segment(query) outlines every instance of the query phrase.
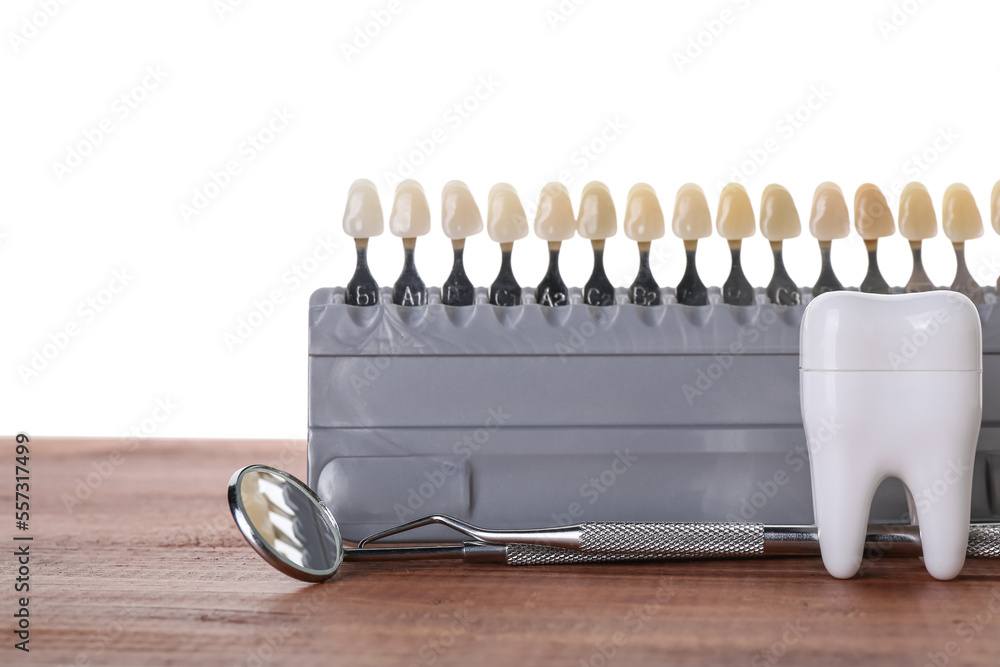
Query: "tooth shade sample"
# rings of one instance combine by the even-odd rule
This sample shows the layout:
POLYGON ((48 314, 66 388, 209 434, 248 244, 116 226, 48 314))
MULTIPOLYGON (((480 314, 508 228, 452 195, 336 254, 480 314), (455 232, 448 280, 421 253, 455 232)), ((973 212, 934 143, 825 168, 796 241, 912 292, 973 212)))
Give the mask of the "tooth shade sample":
POLYGON ((405 180, 397 187, 390 219, 390 230, 395 236, 405 238, 412 238, 425 235, 430 232, 430 214, 428 201, 420 184, 412 180, 405 180))
POLYGON ((551 182, 544 186, 540 194, 534 224, 535 235, 546 241, 564 241, 572 238, 576 231, 576 220, 573 212, 571 198, 565 186, 557 182, 551 182))
POLYGON ((788 190, 779 185, 771 184, 766 187, 762 195, 760 224, 762 235, 770 241, 781 241, 799 236, 801 232, 801 226, 799 216, 793 200, 788 190))
POLYGON ((454 180, 447 183, 442 190, 442 228, 447 237, 454 240, 467 238, 480 233, 483 229, 483 223, 481 213, 469 188, 462 181, 454 180))
POLYGON ((925 186, 916 182, 911 182, 904 187, 901 194, 899 208, 899 230, 902 236, 911 241, 919 241, 930 238, 935 237, 937 233, 937 220, 930 195, 925 186))
POLYGON ((953 242, 962 242, 983 236, 983 227, 982 218, 973 196, 968 187, 963 184, 953 184, 946 189, 943 199, 942 212, 942 226, 947 237, 953 242))
POLYGON ((691 241, 710 236, 712 231, 711 216, 707 200, 703 191, 698 185, 689 183, 681 186, 676 194, 672 225, 672 230, 677 237, 685 241, 691 241))
POLYGON ((605 184, 595 181, 585 185, 582 193, 577 225, 580 236, 592 240, 600 240, 609 238, 615 235, 617 228, 617 218, 614 203, 609 190, 605 184))
POLYGON ((884 195, 878 187, 869 183, 860 186, 856 192, 855 199, 855 228, 863 240, 873 240, 884 237, 891 236, 895 230, 893 216, 884 195))
POLYGON ((383 213, 376 187, 369 179, 359 179, 352 184, 349 190, 343 218, 343 230, 350 236, 354 238, 371 238, 381 235, 384 229, 384 220, 383 213))
POLYGON ((488 197, 488 213, 487 228, 490 238, 497 243, 511 243, 526 236, 529 228, 523 207, 515 189, 510 185, 503 182, 494 186, 491 190, 488 197))
POLYGON ((716 224, 716 228, 720 236, 728 240, 736 240, 753 236, 756 229, 756 222, 750 199, 744 188, 740 184, 730 183, 724 187, 720 196, 716 224))
POLYGON ((824 182, 814 191, 810 220, 810 231, 813 237, 820 241, 830 241, 848 237, 850 230, 850 225, 848 208, 841 189, 833 182, 824 182))
POLYGON ((1000 233, 1000 180, 994 186, 991 193, 991 214, 992 226, 997 233, 1000 233))
POLYGON ((626 236, 633 241, 642 242, 650 242, 663 236, 665 232, 665 221, 661 207, 655 192, 652 187, 643 182, 632 187, 628 194, 623 225, 626 236))

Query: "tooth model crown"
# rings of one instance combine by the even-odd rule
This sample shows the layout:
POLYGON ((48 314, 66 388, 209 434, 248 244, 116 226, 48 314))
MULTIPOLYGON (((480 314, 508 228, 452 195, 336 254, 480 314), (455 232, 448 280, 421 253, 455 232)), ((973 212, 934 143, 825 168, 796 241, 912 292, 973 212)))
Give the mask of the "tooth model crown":
POLYGON ((897 476, 906 486, 913 501, 909 514, 919 524, 925 565, 930 574, 939 579, 953 579, 963 567, 967 547, 973 480, 972 470, 982 417, 982 333, 979 312, 967 297, 946 291, 891 296, 836 292, 818 296, 807 308, 801 324, 800 369, 802 416, 809 448, 815 518, 824 565, 833 576, 845 579, 856 575, 863 557, 866 528, 873 495, 884 479, 897 476))

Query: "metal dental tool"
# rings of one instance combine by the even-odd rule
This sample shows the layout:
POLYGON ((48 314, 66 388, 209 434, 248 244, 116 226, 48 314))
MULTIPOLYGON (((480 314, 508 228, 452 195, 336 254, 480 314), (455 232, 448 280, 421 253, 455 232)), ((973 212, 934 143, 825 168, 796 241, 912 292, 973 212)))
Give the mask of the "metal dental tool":
MULTIPOLYGON (((345 547, 336 520, 316 494, 293 476, 268 466, 252 465, 235 472, 227 488, 230 507, 238 527, 253 548, 270 564, 288 576, 308 582, 323 582, 332 578, 343 562, 436 559, 454 559, 469 563, 532 565, 661 560, 721 559, 778 556, 820 556, 818 536, 815 526, 771 526, 754 523, 697 523, 615 522, 589 523, 536 530, 486 530, 446 515, 434 515, 409 522, 361 540, 357 548, 345 547), (429 524, 443 524, 475 540, 458 544, 398 547, 367 547, 371 542, 429 524)), ((865 546, 886 555, 912 556, 921 554, 919 527, 908 525, 869 526, 865 546)), ((967 552, 969 557, 1000 558, 1000 523, 971 524, 967 552)))

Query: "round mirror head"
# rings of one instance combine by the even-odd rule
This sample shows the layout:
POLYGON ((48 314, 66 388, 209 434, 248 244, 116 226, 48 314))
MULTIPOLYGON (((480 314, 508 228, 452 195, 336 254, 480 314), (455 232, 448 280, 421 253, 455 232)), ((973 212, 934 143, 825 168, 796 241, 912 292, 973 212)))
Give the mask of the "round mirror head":
POLYGON ((250 465, 236 472, 230 480, 228 494, 231 511, 238 527, 252 547, 270 564, 287 575, 306 582, 319 582, 329 580, 341 565, 344 553, 342 538, 334 517, 316 494, 292 475, 265 465, 250 465))

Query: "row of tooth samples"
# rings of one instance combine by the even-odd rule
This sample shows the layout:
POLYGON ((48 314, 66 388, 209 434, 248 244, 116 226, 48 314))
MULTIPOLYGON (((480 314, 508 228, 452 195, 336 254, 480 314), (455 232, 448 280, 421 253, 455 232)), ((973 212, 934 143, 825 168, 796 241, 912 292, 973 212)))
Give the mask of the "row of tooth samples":
MULTIPOLYGON (((551 307, 569 304, 568 290, 559 272, 560 245, 577 233, 591 241, 594 257, 593 271, 583 290, 584 302, 598 307, 614 303, 614 289, 604 270, 603 253, 606 240, 617 233, 617 213, 608 187, 595 181, 584 187, 576 217, 568 191, 561 183, 548 183, 540 194, 534 226, 535 235, 548 242, 549 266, 534 295, 537 303, 551 307)), ((422 186, 408 179, 398 185, 389 222, 390 232, 403 240, 404 267, 393 289, 393 302, 400 305, 425 305, 428 293, 413 261, 417 237, 430 233, 430 209, 422 186)), ((511 307, 521 303, 521 289, 511 269, 514 242, 528 236, 528 222, 515 188, 501 182, 489 192, 486 227, 491 239, 501 246, 501 268, 489 291, 490 304, 511 307)), ((460 306, 473 304, 474 290, 462 264, 465 239, 483 231, 482 215, 469 188, 461 181, 450 181, 442 191, 442 226, 454 249, 453 271, 442 287, 442 304, 460 306)), ((383 234, 383 214, 375 184, 362 178, 351 185, 343 222, 344 229, 357 243, 357 268, 347 288, 347 304, 372 306, 378 302, 378 286, 368 269, 366 257, 368 239, 383 234)), ((625 235, 637 243, 640 261, 637 276, 627 292, 632 303, 645 306, 660 305, 660 290, 649 267, 651 242, 665 235, 665 218, 653 187, 640 183, 628 192, 623 223, 625 235)), ((758 228, 771 245, 775 267, 766 291, 771 303, 792 306, 800 302, 799 290, 786 271, 782 257, 783 242, 801 234, 801 221, 789 191, 774 183, 763 190, 758 228)), ((752 305, 754 292, 741 267, 742 240, 754 235, 758 226, 749 196, 743 187, 733 182, 722 189, 716 217, 716 231, 729 242, 732 265, 722 289, 723 302, 734 305, 752 305)), ((706 305, 709 297, 695 265, 698 240, 712 234, 711 212, 703 190, 693 183, 678 189, 672 219, 672 232, 685 243, 686 269, 675 291, 679 304, 706 305)), ((970 190, 963 184, 952 184, 943 196, 942 226, 955 250, 958 268, 951 289, 962 293, 978 304, 983 302, 983 291, 968 270, 964 257, 964 242, 983 236, 983 220, 970 190)), ((837 185, 828 181, 816 187, 808 226, 821 251, 821 270, 812 294, 844 289, 831 267, 832 242, 850 235, 850 217, 844 195, 837 185)), ((861 292, 890 293, 890 288, 878 269, 877 254, 878 240, 895 233, 895 223, 884 194, 873 184, 862 184, 854 194, 854 226, 868 249, 868 271, 860 287, 861 292)), ((911 244, 913 272, 904 289, 908 293, 935 289, 922 266, 921 242, 937 235, 937 219, 930 195, 921 183, 905 185, 899 203, 899 232, 911 244)), ((992 224, 1000 234, 1000 181, 991 194, 992 224)))

